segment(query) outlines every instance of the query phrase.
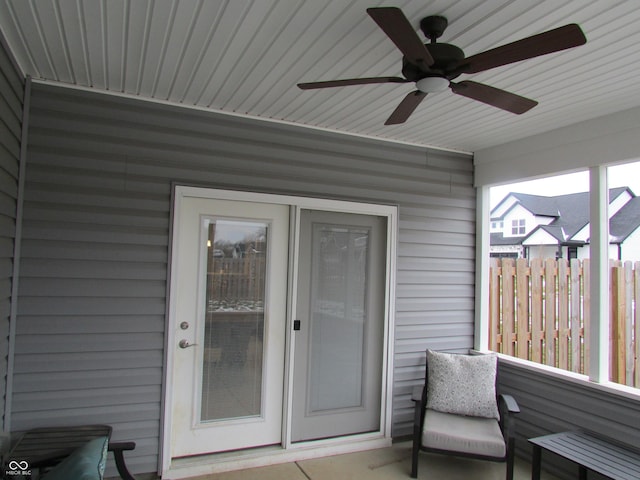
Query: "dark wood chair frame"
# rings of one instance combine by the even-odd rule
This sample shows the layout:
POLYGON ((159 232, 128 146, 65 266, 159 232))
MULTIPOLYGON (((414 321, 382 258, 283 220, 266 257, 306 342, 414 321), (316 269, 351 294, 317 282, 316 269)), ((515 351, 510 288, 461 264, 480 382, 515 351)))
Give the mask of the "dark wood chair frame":
POLYGON ((413 392, 412 399, 414 406, 413 438, 412 455, 411 478, 417 478, 418 466, 418 456, 420 451, 478 459, 499 462, 507 462, 506 480, 513 480, 515 444, 515 414, 520 412, 517 402, 511 395, 503 394, 497 395, 497 403, 500 416, 499 425, 505 441, 506 451, 505 456, 499 457, 471 454, 425 447, 422 444, 422 433, 427 402, 428 363, 425 367, 425 383, 423 387, 416 387, 413 392))
POLYGON ((124 457, 124 451, 135 450, 136 442, 112 442, 110 439, 112 431, 112 427, 108 425, 83 425, 81 426, 36 428, 23 433, 8 455, 7 460, 12 458, 22 461, 27 461, 30 467, 36 469, 46 469, 51 468, 59 463, 81 445, 92 439, 105 436, 109 438, 108 451, 113 452, 118 473, 123 480, 136 480, 134 476, 127 468, 124 457))

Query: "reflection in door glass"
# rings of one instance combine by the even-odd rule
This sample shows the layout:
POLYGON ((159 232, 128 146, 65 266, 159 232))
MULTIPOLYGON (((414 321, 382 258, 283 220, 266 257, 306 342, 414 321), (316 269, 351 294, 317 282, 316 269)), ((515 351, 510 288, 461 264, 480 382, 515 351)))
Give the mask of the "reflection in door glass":
POLYGON ((202 388, 201 421, 213 421, 261 415, 262 398, 264 315, 267 239, 268 224, 246 221, 216 220, 204 219, 204 228, 208 230, 207 245, 204 348, 202 388))
POLYGON ((333 409, 358 407, 362 406, 363 363, 366 314, 367 260, 369 241, 369 229, 354 227, 342 227, 320 224, 315 224, 313 229, 311 298, 310 382, 309 411, 314 412, 333 409))

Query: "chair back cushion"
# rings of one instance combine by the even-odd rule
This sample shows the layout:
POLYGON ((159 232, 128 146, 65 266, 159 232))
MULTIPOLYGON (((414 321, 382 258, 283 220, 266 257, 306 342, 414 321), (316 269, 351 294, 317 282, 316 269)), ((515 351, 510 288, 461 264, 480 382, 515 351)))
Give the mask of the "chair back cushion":
POLYGON ((497 356, 493 354, 481 355, 467 355, 444 353, 427 350, 428 374, 427 397, 427 408, 441 412, 463 415, 499 419, 499 412, 497 407, 495 386, 497 366, 497 356))

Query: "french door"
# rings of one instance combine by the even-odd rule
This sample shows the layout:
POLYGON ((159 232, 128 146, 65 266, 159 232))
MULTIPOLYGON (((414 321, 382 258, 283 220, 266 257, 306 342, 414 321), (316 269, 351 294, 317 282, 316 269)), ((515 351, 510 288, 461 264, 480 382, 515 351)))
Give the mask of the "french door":
POLYGON ((167 473, 173 461, 192 456, 242 450, 271 445, 289 449, 307 441, 373 432, 375 438, 388 438, 390 422, 385 414, 389 389, 387 357, 390 303, 390 249, 392 206, 378 216, 374 206, 317 200, 178 187, 174 209, 170 299, 167 406, 163 469, 167 473), (353 213, 342 213, 341 208, 357 210, 353 213))
POLYGON ((282 401, 285 346, 289 212, 289 206, 185 197, 181 201, 177 225, 174 258, 176 280, 174 327, 172 458, 281 443, 282 401))
POLYGON ((385 281, 386 218, 376 216, 305 210, 301 210, 300 245, 295 341, 292 436, 294 442, 376 431, 380 430, 383 357, 385 281))

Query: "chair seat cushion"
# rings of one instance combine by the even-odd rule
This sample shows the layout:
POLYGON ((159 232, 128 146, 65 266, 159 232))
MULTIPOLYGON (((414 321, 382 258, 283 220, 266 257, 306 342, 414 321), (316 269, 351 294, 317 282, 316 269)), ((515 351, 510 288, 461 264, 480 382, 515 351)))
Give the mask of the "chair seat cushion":
POLYGON ((424 447, 457 452, 465 454, 470 454, 494 457, 504 457, 506 453, 506 446, 497 420, 489 418, 464 416, 436 411, 427 408, 422 435, 422 443, 424 447))

